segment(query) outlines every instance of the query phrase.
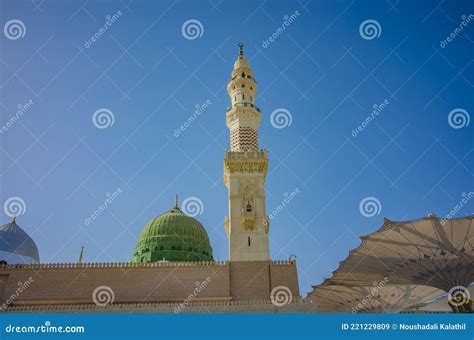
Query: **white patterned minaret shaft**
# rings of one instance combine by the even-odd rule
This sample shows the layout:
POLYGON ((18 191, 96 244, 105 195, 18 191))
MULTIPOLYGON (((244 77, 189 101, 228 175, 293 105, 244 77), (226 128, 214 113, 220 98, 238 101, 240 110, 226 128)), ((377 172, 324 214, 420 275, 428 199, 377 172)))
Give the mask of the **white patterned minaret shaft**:
POLYGON ((226 124, 230 131, 230 150, 226 151, 224 166, 224 182, 228 189, 229 215, 224 222, 229 242, 229 261, 266 261, 270 259, 268 238, 269 220, 266 214, 265 193, 264 185, 268 166, 267 151, 259 150, 258 133, 261 117, 260 111, 254 104, 257 87, 256 81, 243 52, 243 45, 239 43, 239 54, 234 66, 227 89, 232 105, 228 108, 226 116, 226 124))
POLYGON ((243 54, 243 45, 239 43, 239 55, 231 75, 231 80, 227 87, 227 92, 231 100, 232 105, 227 115, 227 125, 230 129, 231 137, 230 142, 232 151, 258 150, 258 134, 257 130, 260 123, 260 114, 258 110, 254 105, 254 98, 256 93, 257 85, 253 77, 253 72, 249 67, 248 63, 243 54))

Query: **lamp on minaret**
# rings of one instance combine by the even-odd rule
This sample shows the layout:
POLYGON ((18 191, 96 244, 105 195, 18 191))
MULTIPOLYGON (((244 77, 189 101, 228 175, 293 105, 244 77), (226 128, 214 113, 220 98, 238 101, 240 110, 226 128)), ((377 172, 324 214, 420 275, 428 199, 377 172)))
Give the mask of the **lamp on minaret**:
POLYGON ((264 185, 268 166, 267 150, 259 150, 258 129, 261 119, 260 109, 253 104, 257 90, 257 84, 243 50, 244 44, 238 43, 239 53, 231 74, 231 79, 227 86, 227 92, 231 100, 231 106, 227 109, 226 118, 226 124, 230 131, 230 149, 226 151, 224 163, 224 181, 228 191, 229 214, 225 221, 225 227, 229 242, 229 261, 266 261, 270 259, 268 242, 269 220, 266 214, 264 185))

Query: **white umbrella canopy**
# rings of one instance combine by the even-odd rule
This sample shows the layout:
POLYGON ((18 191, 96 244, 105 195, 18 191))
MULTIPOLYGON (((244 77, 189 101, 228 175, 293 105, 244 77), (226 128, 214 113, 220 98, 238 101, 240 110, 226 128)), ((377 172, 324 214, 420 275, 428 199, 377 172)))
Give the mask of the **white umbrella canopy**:
POLYGON ((388 284, 425 285, 441 289, 448 293, 451 288, 458 286, 468 287, 474 280, 474 233, 473 216, 447 220, 437 218, 433 214, 415 221, 396 222, 385 219, 384 225, 377 231, 361 238, 362 242, 359 247, 351 251, 347 259, 341 262, 339 268, 333 271, 333 277, 325 279, 324 284, 351 286, 371 286, 373 282, 388 280, 388 284))
POLYGON ((383 286, 384 281, 381 283, 376 283, 372 286, 352 287, 333 285, 322 285, 314 287, 313 291, 307 295, 306 301, 314 303, 313 312, 335 313, 333 312, 350 313, 397 313, 410 307, 417 304, 430 302, 435 298, 441 296, 444 292, 439 289, 427 286, 413 285, 391 285, 383 286))

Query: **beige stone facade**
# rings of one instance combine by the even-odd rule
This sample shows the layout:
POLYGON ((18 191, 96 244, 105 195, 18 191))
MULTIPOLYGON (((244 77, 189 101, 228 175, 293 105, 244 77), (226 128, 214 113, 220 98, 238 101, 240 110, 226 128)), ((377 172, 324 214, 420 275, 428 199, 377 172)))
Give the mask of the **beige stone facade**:
POLYGON ((296 263, 289 261, 247 261, 245 262, 159 263, 139 264, 120 263, 100 264, 52 264, 30 265, 3 265, 0 269, 0 297, 5 311, 67 311, 80 310, 87 311, 100 310, 106 307, 111 311, 134 312, 138 306, 165 311, 184 303, 194 306, 192 310, 199 311, 200 306, 212 306, 226 309, 241 306, 239 310, 255 308, 256 304, 261 305, 262 310, 272 308, 270 302, 272 290, 281 286, 286 287, 291 294, 292 299, 287 303, 300 300, 297 275, 296 263), (104 306, 99 305, 103 302, 98 296, 99 303, 94 298, 94 291, 106 286, 111 295, 104 306), (28 282, 30 283, 19 293, 18 288, 28 282))

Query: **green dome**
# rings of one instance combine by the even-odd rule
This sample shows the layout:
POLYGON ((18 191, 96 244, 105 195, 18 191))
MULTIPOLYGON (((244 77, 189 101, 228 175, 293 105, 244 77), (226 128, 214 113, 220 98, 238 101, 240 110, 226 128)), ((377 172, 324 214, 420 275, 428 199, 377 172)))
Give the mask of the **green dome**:
POLYGON ((193 218, 184 214, 177 205, 166 213, 155 218, 145 225, 136 244, 131 262, 140 262, 144 263, 157 262, 162 260, 171 261, 213 261, 212 250, 206 230, 200 222, 193 218))

